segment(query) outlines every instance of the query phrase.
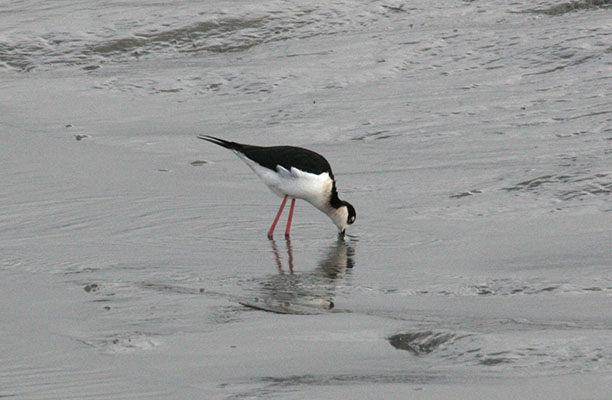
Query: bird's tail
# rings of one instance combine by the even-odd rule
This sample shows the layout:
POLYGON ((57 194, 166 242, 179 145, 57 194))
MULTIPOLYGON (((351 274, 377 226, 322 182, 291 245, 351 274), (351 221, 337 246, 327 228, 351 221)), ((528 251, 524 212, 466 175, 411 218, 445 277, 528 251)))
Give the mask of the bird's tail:
POLYGON ((228 141, 215 137, 207 135, 199 135, 198 138, 218 145, 228 149, 235 150, 240 148, 241 144, 234 142, 228 141))

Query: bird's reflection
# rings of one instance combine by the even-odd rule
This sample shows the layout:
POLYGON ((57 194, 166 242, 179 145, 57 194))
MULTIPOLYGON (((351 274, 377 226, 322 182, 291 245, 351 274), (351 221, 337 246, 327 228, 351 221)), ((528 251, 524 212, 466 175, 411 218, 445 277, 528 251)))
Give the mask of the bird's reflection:
POLYGON ((285 239, 286 257, 286 267, 283 266, 283 258, 276 241, 270 239, 270 244, 275 266, 279 273, 262 278, 256 286, 256 297, 252 300, 241 302, 245 306, 271 312, 290 314, 310 314, 333 308, 333 298, 339 285, 354 266, 354 250, 351 239, 339 238, 325 249, 314 270, 303 272, 296 272, 292 247, 289 239, 285 239))
MULTIPOLYGON (((277 268, 280 274, 284 272, 280 255, 275 239, 269 239, 277 268)), ((288 258, 288 265, 289 271, 292 275, 294 269, 293 262, 293 254, 291 246, 291 241, 288 237, 285 241, 286 243, 288 258)))
POLYGON ((352 269, 354 266, 354 250, 352 246, 342 238, 339 238, 335 244, 329 247, 328 251, 324 255, 324 256, 318 263, 321 270, 328 278, 336 278, 348 269, 352 269))

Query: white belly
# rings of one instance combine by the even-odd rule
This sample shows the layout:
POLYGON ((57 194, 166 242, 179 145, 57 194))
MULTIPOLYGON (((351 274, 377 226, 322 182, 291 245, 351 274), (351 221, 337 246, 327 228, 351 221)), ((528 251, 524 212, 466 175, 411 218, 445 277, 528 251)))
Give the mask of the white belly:
POLYGON ((323 173, 319 175, 301 171, 295 168, 288 170, 280 166, 277 167, 277 171, 273 171, 258 164, 250 160, 240 153, 236 153, 263 181, 272 191, 281 197, 287 195, 293 198, 305 200, 321 210, 325 208, 329 200, 333 183, 328 173, 323 173))

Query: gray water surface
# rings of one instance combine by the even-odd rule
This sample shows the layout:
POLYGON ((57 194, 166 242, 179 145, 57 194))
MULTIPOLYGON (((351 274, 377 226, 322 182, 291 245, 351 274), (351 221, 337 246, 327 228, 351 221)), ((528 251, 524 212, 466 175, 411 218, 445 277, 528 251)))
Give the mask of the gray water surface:
POLYGON ((0 365, 0 397, 33 398, 408 398, 608 398, 611 376, 612 260, 612 5, 607 1, 443 1, 416 3, 398 1, 289 3, 285 2, 57 2, 9 1, 0 6, 0 365), (272 242, 265 235, 280 202, 233 153, 196 139, 200 133, 258 145, 288 144, 307 147, 324 155, 333 166, 340 196, 357 208, 357 220, 341 241, 328 218, 304 202, 297 202, 290 242, 282 238, 283 217, 272 242))

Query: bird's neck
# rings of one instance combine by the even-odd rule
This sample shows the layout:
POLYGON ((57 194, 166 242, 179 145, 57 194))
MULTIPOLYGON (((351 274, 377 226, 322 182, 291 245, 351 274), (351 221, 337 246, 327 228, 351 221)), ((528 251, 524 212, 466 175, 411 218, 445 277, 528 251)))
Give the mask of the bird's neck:
POLYGON ((337 209, 343 205, 342 201, 339 199, 338 194, 336 188, 335 181, 333 181, 329 199, 329 206, 334 209, 337 209))

